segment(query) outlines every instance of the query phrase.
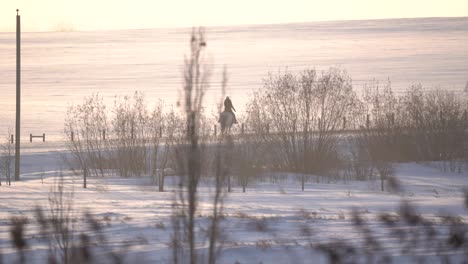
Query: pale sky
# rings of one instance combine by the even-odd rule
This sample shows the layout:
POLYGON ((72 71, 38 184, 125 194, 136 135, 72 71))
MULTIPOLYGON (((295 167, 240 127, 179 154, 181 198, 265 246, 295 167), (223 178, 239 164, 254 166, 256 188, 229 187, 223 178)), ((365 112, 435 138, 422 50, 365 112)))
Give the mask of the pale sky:
POLYGON ((130 29, 166 27, 181 27, 250 24, 259 24, 339 20, 422 17, 443 17, 468 16, 468 0, 280 0, 163 0, 24 0, 0 0, 0 32, 15 31, 15 22, 16 8, 20 9, 23 31, 91 30, 130 29))

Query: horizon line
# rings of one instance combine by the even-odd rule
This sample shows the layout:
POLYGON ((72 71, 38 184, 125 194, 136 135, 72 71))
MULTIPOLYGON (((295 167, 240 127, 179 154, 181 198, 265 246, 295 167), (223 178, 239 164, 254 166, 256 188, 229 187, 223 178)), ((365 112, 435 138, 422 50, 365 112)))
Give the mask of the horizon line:
MULTIPOLYGON (((318 23, 348 22, 367 21, 399 20, 438 19, 468 19, 468 16, 431 16, 427 17, 400 17, 378 18, 349 19, 340 19, 320 20, 302 21, 265 23, 241 23, 237 24, 215 25, 182 26, 171 26, 149 27, 121 28, 95 29, 75 29, 73 25, 67 25, 71 29, 55 30, 22 30, 22 33, 42 33, 65 32, 100 32, 117 31, 138 30, 183 29, 189 29, 201 27, 206 28, 240 27, 251 26, 264 26, 287 25, 299 24, 318 23)), ((13 33, 17 31, 13 30, 11 31, 0 31, 0 33, 13 33)))

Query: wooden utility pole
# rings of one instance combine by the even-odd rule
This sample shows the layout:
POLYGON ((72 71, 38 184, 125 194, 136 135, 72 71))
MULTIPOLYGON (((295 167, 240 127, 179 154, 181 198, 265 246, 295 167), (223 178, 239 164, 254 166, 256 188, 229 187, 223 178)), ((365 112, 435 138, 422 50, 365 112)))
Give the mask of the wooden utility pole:
POLYGON ((20 86, 21 82, 20 80, 21 62, 20 45, 21 41, 20 37, 21 33, 20 20, 19 10, 17 8, 16 25, 16 127, 15 131, 16 135, 15 161, 15 179, 16 181, 20 180, 20 131, 21 125, 20 127, 21 109, 21 90, 20 86))

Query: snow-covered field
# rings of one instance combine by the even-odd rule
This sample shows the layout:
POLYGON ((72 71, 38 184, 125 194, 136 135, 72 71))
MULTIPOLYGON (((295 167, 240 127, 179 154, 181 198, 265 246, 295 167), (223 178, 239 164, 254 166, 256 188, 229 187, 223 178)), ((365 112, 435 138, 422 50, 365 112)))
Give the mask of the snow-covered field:
MULTIPOLYGON (((227 91, 239 113, 243 112, 252 92, 263 86, 263 80, 270 72, 274 73, 288 71, 293 73, 315 68, 320 72, 331 67, 339 67, 346 70, 353 79, 353 87, 357 92, 374 79, 384 84, 390 79, 394 92, 402 92, 411 85, 420 83, 427 89, 439 88, 443 90, 463 91, 468 80, 468 18, 432 18, 349 21, 335 21, 289 24, 210 27, 206 31, 208 62, 213 72, 204 102, 208 113, 219 103, 221 74, 225 64, 228 70, 228 82, 227 91)), ((80 104, 85 96, 99 93, 111 107, 116 97, 130 96, 136 91, 143 92, 148 102, 154 103, 161 99, 170 107, 175 105, 180 96, 183 81, 182 70, 184 54, 188 54, 191 27, 170 29, 58 32, 22 32, 22 140, 28 140, 30 134, 47 134, 47 140, 59 140, 63 138, 64 117, 68 106, 80 104)), ((15 69, 16 49, 15 34, 0 32, 0 135, 5 136, 9 129, 13 130, 15 122, 15 69)), ((23 23, 28 23, 26 16, 23 23)))
MULTIPOLYGON (((352 210, 357 209, 383 245, 383 252, 392 256, 395 263, 416 261, 412 256, 428 256, 437 263, 436 252, 430 248, 402 254, 403 245, 391 235, 395 230, 387 228, 378 220, 381 213, 397 214, 403 200, 415 206, 418 214, 434 222, 443 234, 447 228, 442 222, 444 216, 457 216, 465 224, 468 220, 468 211, 465 207, 464 188, 468 187, 468 174, 444 172, 435 165, 411 163, 397 165, 395 174, 404 189, 399 193, 381 192, 379 182, 340 181, 329 183, 317 183, 312 175, 303 192, 299 181, 292 175, 275 175, 275 180, 269 176, 248 186, 245 194, 237 184, 225 199, 224 217, 221 223, 224 240, 219 263, 318 263, 327 261, 326 256, 311 249, 310 243, 323 243, 340 240, 349 243, 361 243, 364 235, 353 225, 352 210)), ((39 238, 39 228, 34 215, 35 206, 40 206, 47 210, 52 189, 57 184, 60 173, 64 176, 66 195, 73 195, 72 205, 79 220, 74 224, 77 231, 89 230, 81 213, 88 211, 103 225, 100 234, 105 236, 105 242, 93 244, 96 256, 104 258, 106 252, 113 251, 122 253, 125 263, 166 263, 171 261, 172 209, 176 187, 176 176, 169 176, 165 192, 158 192, 150 177, 132 178, 110 177, 89 179, 87 189, 82 189, 82 177, 72 175, 63 164, 62 156, 65 152, 56 145, 41 149, 36 147, 24 152, 22 163, 22 180, 6 187, 3 179, 0 188, 0 251, 6 263, 13 263, 18 257, 11 244, 10 233, 10 218, 14 216, 25 216, 29 219, 26 231, 28 246, 26 250, 27 263, 44 263, 47 253, 47 244, 39 238)), ((200 207, 197 219, 198 241, 203 240, 211 209, 210 205, 212 188, 203 180, 199 189, 200 207)), ((441 252, 462 261, 463 255, 459 252, 441 252)), ((199 244, 198 251, 206 251, 206 244, 199 244)))

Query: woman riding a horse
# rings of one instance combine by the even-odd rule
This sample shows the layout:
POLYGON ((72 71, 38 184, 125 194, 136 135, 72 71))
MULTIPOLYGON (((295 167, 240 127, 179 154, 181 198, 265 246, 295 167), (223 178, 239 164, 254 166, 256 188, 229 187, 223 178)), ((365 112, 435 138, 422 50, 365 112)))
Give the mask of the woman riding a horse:
POLYGON ((224 107, 225 107, 224 111, 227 112, 233 113, 232 114, 234 118, 234 123, 232 124, 237 124, 237 122, 234 112, 236 112, 236 111, 233 105, 231 100, 230 99, 228 95, 224 101, 224 107))
POLYGON ((221 125, 221 134, 224 135, 229 134, 230 132, 231 127, 233 124, 237 124, 237 121, 235 115, 233 111, 236 111, 229 97, 226 97, 225 101, 224 102, 224 108, 225 106, 224 112, 221 113, 218 121, 221 125))

